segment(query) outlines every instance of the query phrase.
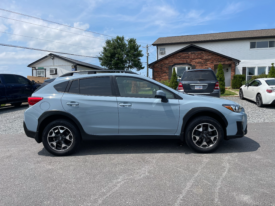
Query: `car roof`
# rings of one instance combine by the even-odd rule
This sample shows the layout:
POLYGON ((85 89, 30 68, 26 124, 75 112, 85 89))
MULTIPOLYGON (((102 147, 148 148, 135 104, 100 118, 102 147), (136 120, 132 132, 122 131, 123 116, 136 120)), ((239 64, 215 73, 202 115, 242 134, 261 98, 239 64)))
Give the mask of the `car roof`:
POLYGON ((275 78, 257 78, 259 79, 255 79, 258 80, 274 80, 275 78))

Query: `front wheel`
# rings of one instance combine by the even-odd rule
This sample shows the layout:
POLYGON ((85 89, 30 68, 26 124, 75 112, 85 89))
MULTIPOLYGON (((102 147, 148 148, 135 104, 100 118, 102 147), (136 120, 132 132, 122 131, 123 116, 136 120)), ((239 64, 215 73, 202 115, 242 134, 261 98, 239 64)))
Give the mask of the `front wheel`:
POLYGON ((242 101, 244 99, 243 92, 240 88, 239 92, 239 96, 242 101))
POLYGON ((81 137, 79 132, 75 125, 70 122, 70 121, 64 119, 60 119, 52 122, 47 125, 43 131, 42 140, 45 149, 52 154, 58 156, 62 156, 69 155, 73 153, 77 150, 79 146, 81 141, 81 137))
POLYGON ((201 116, 203 117, 198 117, 192 120, 188 126, 187 126, 185 139, 188 146, 194 150, 198 152, 207 153, 212 152, 216 149, 217 149, 219 145, 222 138, 224 138, 224 133, 223 129, 221 125, 216 119, 206 116, 201 116))

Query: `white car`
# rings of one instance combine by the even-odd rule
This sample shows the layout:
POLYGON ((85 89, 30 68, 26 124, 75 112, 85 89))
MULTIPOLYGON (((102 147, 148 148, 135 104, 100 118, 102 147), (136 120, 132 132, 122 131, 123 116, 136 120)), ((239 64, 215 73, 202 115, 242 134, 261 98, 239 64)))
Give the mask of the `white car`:
POLYGON ((260 78, 253 81, 248 84, 244 85, 240 88, 239 93, 240 99, 245 99, 243 98, 249 99, 255 102, 256 102, 257 106, 260 107, 266 104, 275 104, 275 78, 260 78))

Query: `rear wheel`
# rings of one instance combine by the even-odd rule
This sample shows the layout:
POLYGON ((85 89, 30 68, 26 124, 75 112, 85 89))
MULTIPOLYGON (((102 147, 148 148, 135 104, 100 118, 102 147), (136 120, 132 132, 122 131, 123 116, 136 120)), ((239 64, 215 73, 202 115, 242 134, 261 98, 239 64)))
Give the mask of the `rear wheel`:
POLYGON ((239 96, 242 101, 244 99, 243 92, 240 88, 239 92, 239 96))
POLYGON ((73 153, 77 150, 79 146, 81 141, 81 137, 79 132, 77 128, 71 122, 64 119, 60 119, 52 122, 48 124, 45 128, 43 132, 42 138, 43 144, 46 150, 52 154, 58 156, 60 156, 69 155, 73 153))
POLYGON ((198 117, 192 120, 188 126, 187 126, 185 139, 188 146, 194 150, 198 152, 208 153, 213 151, 218 148, 219 145, 222 138, 224 138, 224 132, 222 127, 220 123, 216 120, 210 117, 206 116, 201 116, 203 117, 198 117))
POLYGON ((17 107, 21 106, 22 102, 18 102, 20 103, 12 103, 11 105, 15 107, 17 107))
POLYGON ((256 99, 256 103, 258 107, 262 107, 263 106, 261 94, 257 94, 256 99))

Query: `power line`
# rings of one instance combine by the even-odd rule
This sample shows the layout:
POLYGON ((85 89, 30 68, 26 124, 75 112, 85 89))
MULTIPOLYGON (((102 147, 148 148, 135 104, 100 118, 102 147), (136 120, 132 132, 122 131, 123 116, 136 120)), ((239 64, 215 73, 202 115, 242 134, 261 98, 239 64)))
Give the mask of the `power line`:
POLYGON ((56 30, 65 32, 75 34, 82 36, 93 38, 99 38, 104 39, 100 37, 97 37, 86 35, 81 34, 68 31, 63 30, 50 27, 42 25, 29 22, 23 21, 17 19, 13 19, 8 17, 0 16, 2 18, 9 19, 15 21, 26 23, 38 26, 47 28, 56 30))
MULTIPOLYGON (((70 28, 76 29, 81 31, 88 32, 101 35, 103 36, 115 38, 115 36, 108 35, 97 32, 90 31, 83 29, 68 25, 59 23, 57 22, 52 21, 40 18, 33 16, 12 11, 0 8, 0 10, 7 12, 8 12, 24 16, 31 18, 32 18, 44 21, 51 23, 57 24, 63 26, 70 28)), ((145 44, 147 43, 142 42, 138 42, 138 43, 145 44)), ((7 18, 8 17, 4 17, 0 16, 3 18, 7 18)), ((27 21, 26 23, 28 23, 27 21)))
POLYGON ((69 53, 54 51, 40 49, 27 47, 13 45, 0 43, 0 46, 12 47, 26 49, 40 51, 53 53, 57 53, 67 55, 71 55, 85 57, 93 58, 97 58, 99 57, 89 56, 81 55, 69 53))

